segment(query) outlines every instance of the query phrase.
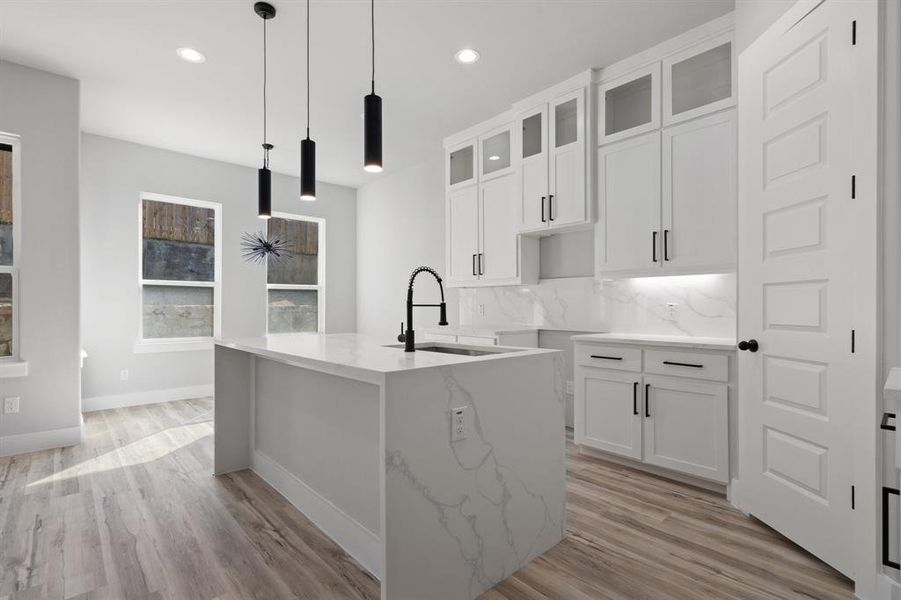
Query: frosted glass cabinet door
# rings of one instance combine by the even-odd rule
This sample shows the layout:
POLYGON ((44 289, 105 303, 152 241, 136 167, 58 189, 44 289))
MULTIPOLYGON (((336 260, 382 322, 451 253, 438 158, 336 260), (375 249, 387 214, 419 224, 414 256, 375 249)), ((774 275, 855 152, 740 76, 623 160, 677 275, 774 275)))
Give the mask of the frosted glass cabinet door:
POLYGON ((599 273, 620 272, 659 272, 661 260, 660 219, 660 132, 652 133, 600 148, 598 152, 598 192, 599 212, 596 233, 596 265, 599 273))
POLYGON ((602 145, 645 133, 660 128, 660 63, 656 63, 619 77, 601 82, 598 88, 598 143, 602 145))
POLYGON ((478 186, 473 186, 449 192, 446 208, 447 262, 447 279, 449 283, 471 282, 478 279, 477 270, 477 256, 479 252, 479 207, 478 186))
POLYGON ((547 218, 550 227, 567 225, 586 221, 588 217, 585 196, 585 125, 584 106, 585 90, 581 89, 556 99, 549 107, 549 186, 547 218))
POLYGON ((732 32, 730 32, 701 43, 667 58, 662 62, 663 86, 663 120, 665 126, 721 110, 734 105, 737 76, 734 64, 732 32))
POLYGON ((517 148, 520 155, 520 170, 519 175, 520 193, 518 211, 519 231, 532 231, 547 228, 546 207, 548 188, 547 118, 548 114, 547 105, 543 104, 533 110, 525 112, 518 117, 516 122, 517 148))
POLYGON ((505 175, 510 173, 514 164, 512 152, 512 124, 508 124, 479 136, 480 156, 480 182, 491 178, 505 175))
POLYGON ((477 140, 471 140, 446 148, 446 153, 447 185, 449 189, 455 189, 476 183, 476 158, 477 152, 476 148, 477 140))

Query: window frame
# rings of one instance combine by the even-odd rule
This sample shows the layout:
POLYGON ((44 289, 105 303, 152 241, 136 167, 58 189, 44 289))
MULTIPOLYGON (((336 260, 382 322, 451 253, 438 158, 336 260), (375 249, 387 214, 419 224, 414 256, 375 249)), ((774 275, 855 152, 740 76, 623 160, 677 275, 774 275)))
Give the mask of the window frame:
MULTIPOLYGON (((265 310, 265 335, 270 336, 279 336, 303 334, 310 334, 314 332, 269 332, 269 290, 312 290, 317 292, 317 329, 316 334, 325 333, 326 258, 326 220, 320 217, 273 211, 270 217, 287 220, 292 220, 316 223, 318 227, 317 285, 305 284, 269 284, 268 279, 268 256, 266 262, 264 306, 265 310)), ((268 237, 269 220, 266 220, 266 232, 268 237)))
POLYGON ((138 353, 204 350, 212 349, 214 340, 221 337, 222 304, 221 299, 222 249, 222 207, 221 203, 149 192, 139 192, 137 201, 138 251, 137 292, 138 336, 134 351, 138 353), (144 239, 143 220, 143 204, 145 200, 210 209, 214 210, 214 277, 213 282, 143 279, 143 243, 144 239), (145 338, 143 327, 144 315, 143 310, 144 304, 143 291, 145 286, 182 287, 192 287, 213 288, 213 336, 176 337, 162 338, 145 338))
POLYGON ((9 356, 0 357, 0 365, 8 366, 13 363, 22 363, 20 343, 21 339, 20 324, 19 277, 23 244, 21 236, 22 230, 21 173, 21 137, 12 133, 0 131, 0 143, 12 146, 12 208, 13 212, 12 235, 13 260, 11 265, 0 265, 0 273, 11 274, 12 298, 12 352, 9 356))

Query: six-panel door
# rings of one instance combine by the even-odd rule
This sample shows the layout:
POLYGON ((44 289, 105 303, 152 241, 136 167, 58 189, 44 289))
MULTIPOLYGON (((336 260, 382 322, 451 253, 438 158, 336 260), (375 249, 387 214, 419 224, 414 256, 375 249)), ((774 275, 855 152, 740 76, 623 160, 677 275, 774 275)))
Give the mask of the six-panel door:
POLYGON ((728 420, 728 389, 726 384, 712 383, 661 376, 645 375, 643 393, 645 397, 644 438, 645 462, 722 483, 728 483, 729 477, 728 420))
POLYGON ((642 401, 641 397, 642 383, 640 374, 585 367, 580 367, 581 376, 578 383, 581 387, 576 393, 576 443, 635 459, 642 459, 642 401))
POLYGON ((653 132, 598 149, 598 189, 599 215, 595 229, 596 241, 596 267, 599 273, 622 272, 641 272, 659 268, 661 263, 660 205, 660 132, 653 132))

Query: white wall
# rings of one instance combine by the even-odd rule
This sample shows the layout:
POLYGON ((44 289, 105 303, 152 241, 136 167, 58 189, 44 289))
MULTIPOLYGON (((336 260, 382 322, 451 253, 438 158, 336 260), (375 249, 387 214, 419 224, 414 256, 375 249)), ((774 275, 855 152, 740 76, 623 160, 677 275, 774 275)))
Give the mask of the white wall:
POLYGON ((741 53, 761 34, 794 4, 797 0, 735 0, 735 42, 737 54, 741 53))
POLYGON ((79 230, 78 207, 79 169, 79 83, 75 80, 0 61, 0 130, 21 136, 22 214, 13 218, 21 219, 22 232, 15 249, 20 269, 18 306, 21 358, 28 362, 29 370, 27 377, 0 379, 0 397, 20 396, 21 405, 19 414, 0 415, 0 454, 36 448, 53 435, 28 435, 51 430, 68 430, 62 438, 57 435, 48 445, 61 445, 79 441, 72 434, 80 436, 79 353, 79 230))
MULTIPOLYGON (((89 355, 85 365, 83 391, 86 409, 139 400, 173 399, 160 391, 213 385, 212 350, 200 351, 135 354, 133 350, 138 334, 139 289, 138 284, 138 245, 139 192, 152 192, 222 203, 222 338, 257 336, 265 333, 265 265, 246 263, 241 256, 240 234, 264 229, 257 215, 257 170, 88 134, 82 136, 82 173, 81 204, 83 271, 83 316, 84 346, 89 355), (129 381, 119 380, 122 369, 129 370, 129 381)), ((356 252, 356 194, 352 188, 317 183, 318 201, 309 203, 298 200, 298 179, 273 173, 273 210, 326 218, 326 331, 347 332, 356 330, 355 288, 356 252)))
MULTIPOLYGON (((434 153, 418 165, 395 173, 387 172, 371 183, 359 189, 357 195, 357 287, 359 294, 357 301, 357 326, 360 333, 372 335, 389 342, 399 333, 401 321, 405 319, 406 291, 410 273, 416 266, 425 265, 433 267, 443 276, 445 272, 445 222, 443 152, 440 144, 436 143, 434 153)), ((433 302, 438 300, 437 285, 429 275, 420 275, 417 279, 416 302, 433 302)), ((414 328, 437 325, 438 309, 422 308, 414 311, 414 328)), ((458 309, 456 290, 446 290, 449 322, 457 325, 458 309)))

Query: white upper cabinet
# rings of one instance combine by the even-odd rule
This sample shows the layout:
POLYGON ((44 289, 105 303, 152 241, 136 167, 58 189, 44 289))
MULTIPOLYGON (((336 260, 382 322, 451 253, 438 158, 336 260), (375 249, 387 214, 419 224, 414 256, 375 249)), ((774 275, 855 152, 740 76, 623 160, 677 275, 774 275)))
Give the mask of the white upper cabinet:
POLYGON ((513 124, 507 124, 479 136, 480 158, 479 162, 480 168, 479 174, 481 182, 489 179, 510 174, 514 168, 512 134, 513 124))
POLYGON ((663 267, 668 270, 697 272, 704 271, 734 270, 736 261, 737 131, 735 110, 730 110, 663 129, 662 208, 663 225, 662 238, 663 267))
POLYGON ((447 179, 446 184, 449 189, 457 189, 476 183, 477 139, 471 139, 446 148, 446 167, 447 179))
POLYGON ((603 147, 598 150, 598 194, 599 206, 595 245, 597 270, 602 273, 629 273, 659 270, 661 262, 661 249, 660 230, 661 222, 660 167, 660 132, 654 132, 603 147))
POLYGON ((663 120, 665 126, 721 110, 735 105, 737 75, 734 62, 733 36, 731 31, 705 41, 665 58, 662 63, 663 83, 663 120))
POLYGON ((598 87, 598 144, 606 144, 658 129, 661 122, 660 63, 655 63, 610 80, 602 81, 598 87))
POLYGON ((449 285, 464 285, 478 280, 479 229, 479 188, 473 185, 462 189, 453 190, 448 193, 446 204, 446 270, 445 279, 449 285))
POLYGON ((519 176, 518 230, 523 233, 543 232, 590 223, 590 213, 586 190, 586 142, 587 125, 585 109, 585 88, 581 88, 520 113, 517 118, 515 128, 516 136, 515 145, 520 163, 519 176))
POLYGON ((480 216, 482 224, 480 232, 480 252, 477 262, 477 271, 481 280, 496 282, 518 282, 519 256, 518 249, 519 241, 514 220, 510 216, 515 213, 516 197, 516 182, 512 176, 505 176, 486 182, 480 186, 480 216))

